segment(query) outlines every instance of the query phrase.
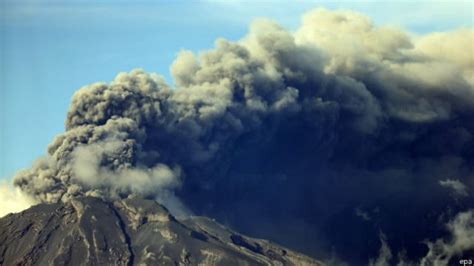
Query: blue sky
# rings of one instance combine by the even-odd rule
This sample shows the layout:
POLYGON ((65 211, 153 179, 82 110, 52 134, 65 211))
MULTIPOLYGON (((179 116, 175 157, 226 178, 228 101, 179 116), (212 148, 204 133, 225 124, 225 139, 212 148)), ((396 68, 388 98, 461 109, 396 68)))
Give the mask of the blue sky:
POLYGON ((169 66, 180 49, 196 51, 212 48, 217 37, 236 40, 245 35, 249 24, 254 18, 263 17, 274 19, 291 31, 298 26, 301 14, 313 8, 343 9, 357 11, 368 15, 378 24, 387 24, 401 27, 414 34, 449 30, 457 27, 473 27, 474 1, 434 1, 424 2, 402 1, 389 2, 361 1, 252 1, 45 1, 38 0, 23 1, 10 1, 0 0, 0 179, 10 178, 18 170, 29 166, 35 158, 45 153, 47 146, 55 135, 63 131, 63 125, 71 96, 79 87, 98 81, 110 81, 119 72, 143 67, 146 71, 161 73, 170 83, 169 66))

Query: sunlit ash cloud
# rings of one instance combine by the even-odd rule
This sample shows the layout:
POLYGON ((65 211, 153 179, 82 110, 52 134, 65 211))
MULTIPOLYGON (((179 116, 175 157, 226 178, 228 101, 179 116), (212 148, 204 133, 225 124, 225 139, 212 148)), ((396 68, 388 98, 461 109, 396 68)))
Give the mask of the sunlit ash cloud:
POLYGON ((177 88, 170 88, 161 76, 138 70, 120 74, 110 83, 97 83, 81 88, 73 97, 66 120, 66 130, 49 145, 47 155, 38 159, 31 168, 19 172, 14 178, 14 185, 39 202, 67 201, 83 195, 110 199, 141 197, 158 199, 179 215, 199 214, 213 217, 245 232, 277 241, 317 257, 336 257, 354 263, 366 263, 380 253, 379 235, 383 232, 383 243, 392 256, 379 259, 394 263, 402 254, 407 261, 436 260, 448 260, 474 248, 472 241, 459 246, 455 228, 463 226, 465 232, 472 232, 472 223, 464 222, 474 204, 472 196, 454 197, 446 187, 469 192, 473 188, 474 142, 474 53, 468 49, 474 42, 474 29, 464 29, 413 37, 397 28, 376 26, 365 16, 350 12, 335 12, 319 9, 304 14, 300 28, 291 33, 272 21, 260 20, 252 24, 246 37, 236 42, 218 39, 215 48, 198 54, 182 50, 170 68, 177 88), (455 234, 453 242, 430 242, 445 235, 445 223, 455 234), (431 248, 438 245, 445 256, 438 257, 431 248), (457 181, 448 181, 454 175, 457 181))

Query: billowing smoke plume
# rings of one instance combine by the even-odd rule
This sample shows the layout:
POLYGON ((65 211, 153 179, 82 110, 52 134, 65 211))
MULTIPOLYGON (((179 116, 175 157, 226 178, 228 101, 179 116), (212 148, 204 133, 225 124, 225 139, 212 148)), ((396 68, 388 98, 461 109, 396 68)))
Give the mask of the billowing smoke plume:
MULTIPOLYGON (((474 29, 466 29, 413 37, 396 28, 375 26, 365 17, 356 13, 316 10, 305 14, 297 32, 289 32, 271 21, 257 21, 251 26, 249 34, 237 43, 217 39, 215 48, 197 55, 183 50, 170 68, 177 88, 170 88, 160 76, 139 70, 120 74, 109 84, 99 83, 81 88, 73 97, 66 123, 66 131, 51 143, 46 156, 15 177, 14 184, 38 200, 46 202, 65 201, 82 194, 108 198, 123 198, 131 196, 158 198, 175 206, 187 206, 193 213, 211 216, 246 233, 271 239, 318 257, 333 254, 353 263, 366 263, 377 255, 380 247, 379 234, 384 231, 384 245, 390 245, 394 254, 404 250, 409 260, 428 253, 428 247, 421 241, 439 238, 444 232, 444 225, 457 213, 474 207, 473 197, 468 192, 474 188, 474 29), (461 193, 463 197, 453 196, 452 189, 461 193)), ((463 246, 467 251, 473 246, 463 246)))

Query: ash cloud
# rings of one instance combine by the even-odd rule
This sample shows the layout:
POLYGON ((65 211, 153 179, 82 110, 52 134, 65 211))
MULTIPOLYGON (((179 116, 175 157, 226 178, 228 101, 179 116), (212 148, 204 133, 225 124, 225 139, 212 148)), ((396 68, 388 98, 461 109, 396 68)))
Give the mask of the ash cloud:
MULTIPOLYGON (((422 265, 448 265, 453 257, 458 257, 463 255, 467 251, 474 253, 474 210, 468 210, 460 213, 451 221, 446 225, 447 229, 450 233, 450 240, 438 239, 435 242, 425 241, 429 248, 429 251, 425 257, 423 257, 420 263, 422 265)), ((467 258, 459 257, 463 260, 467 258)))
POLYGON ((444 187, 452 189, 456 195, 461 196, 468 196, 469 194, 467 191, 467 187, 463 183, 458 180, 452 179, 445 179, 447 180, 443 180, 439 181, 439 184, 444 187))
POLYGON ((253 23, 247 36, 237 42, 218 39, 214 48, 196 55, 182 50, 170 68, 177 88, 170 88, 160 76, 139 70, 119 74, 110 84, 98 83, 81 88, 73 97, 66 121, 66 131, 51 142, 46 156, 37 160, 31 168, 18 173, 14 179, 15 185, 39 201, 47 202, 66 201, 83 194, 107 198, 141 197, 162 199, 166 196, 173 205, 197 214, 211 216, 245 233, 271 239, 319 258, 331 253, 353 263, 365 263, 379 251, 379 232, 384 231, 395 254, 406 247, 408 260, 424 255, 426 250, 420 240, 443 234, 442 225, 457 213, 474 206, 471 195, 454 200, 438 182, 448 176, 456 176, 469 190, 473 188, 474 114, 474 54, 467 51, 474 41, 474 29, 468 29, 412 37, 400 29, 376 26, 365 16, 350 12, 335 12, 319 9, 304 14, 300 28, 293 34, 272 21, 262 20, 253 23), (358 208, 372 211, 369 221, 360 218, 353 211, 358 208))
POLYGON ((474 210, 468 210, 459 213, 451 220, 445 224, 445 229, 448 233, 448 236, 444 238, 439 238, 433 241, 427 240, 423 241, 427 248, 426 254, 418 260, 414 261, 407 260, 406 256, 404 251, 399 252, 396 259, 394 258, 391 250, 383 233, 380 237, 381 245, 379 252, 378 257, 369 261, 369 265, 397 265, 401 266, 422 265, 448 265, 455 264, 461 260, 465 260, 470 258, 468 254, 472 254, 474 251, 474 210), (457 258, 457 260, 453 260, 453 258, 457 258))

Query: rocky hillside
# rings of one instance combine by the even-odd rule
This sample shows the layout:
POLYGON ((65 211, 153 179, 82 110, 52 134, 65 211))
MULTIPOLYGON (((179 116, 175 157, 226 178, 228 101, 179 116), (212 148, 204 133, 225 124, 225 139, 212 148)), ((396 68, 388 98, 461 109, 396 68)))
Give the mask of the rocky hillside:
POLYGON ((41 204, 33 207, 21 213, 8 215, 0 220, 0 265, 163 265, 321 265, 320 262, 264 240, 255 239, 241 235, 205 217, 194 217, 184 220, 178 220, 171 215, 166 208, 153 201, 138 199, 130 199, 112 202, 105 202, 96 198, 80 198, 69 203, 41 204))

